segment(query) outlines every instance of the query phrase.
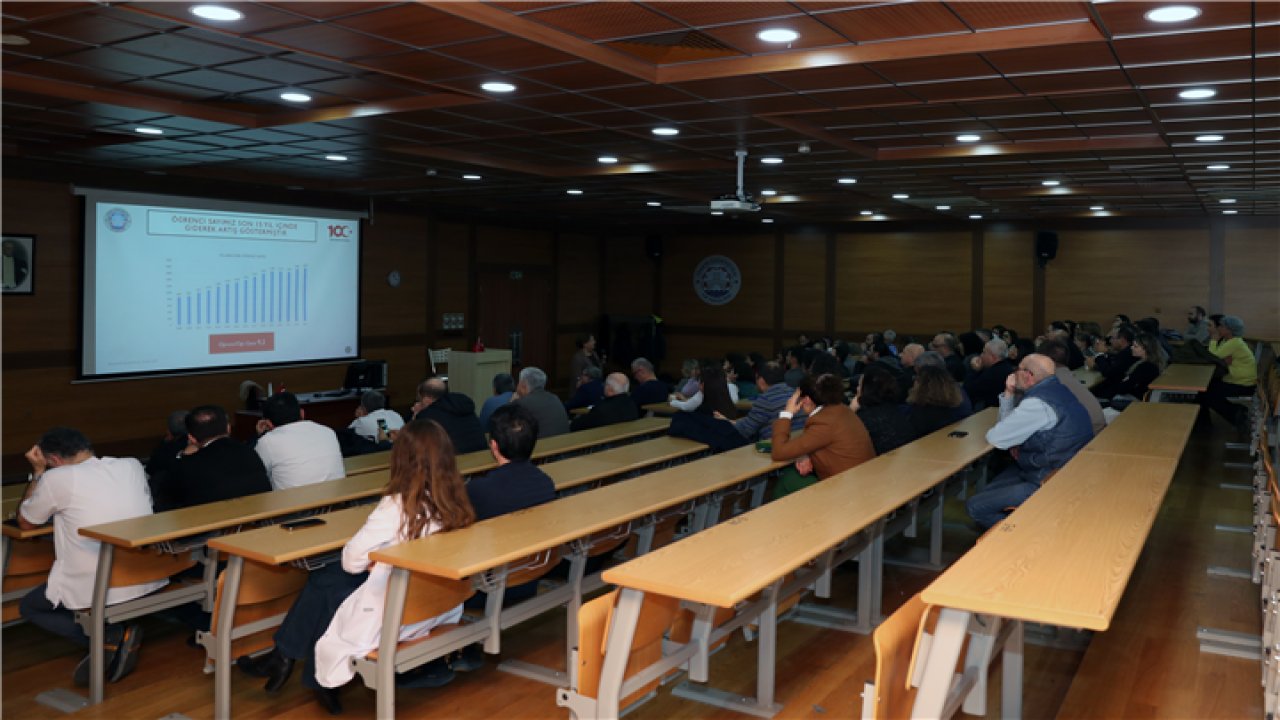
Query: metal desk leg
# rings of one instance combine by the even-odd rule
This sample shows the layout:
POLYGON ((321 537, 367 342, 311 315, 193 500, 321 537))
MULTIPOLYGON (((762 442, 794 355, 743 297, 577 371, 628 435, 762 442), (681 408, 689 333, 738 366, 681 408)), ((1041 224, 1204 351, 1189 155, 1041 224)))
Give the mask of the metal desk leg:
POLYGON ((1006 620, 1014 626, 1004 646, 1002 666, 1002 702, 1001 711, 1002 717, 1011 720, 1019 720, 1022 716, 1022 706, 1024 625, 1021 620, 1006 620))
POLYGON ((12 541, 7 535, 0 535, 0 557, 2 557, 2 565, 0 565, 0 578, 7 578, 7 570, 10 559, 12 548, 12 541))
POLYGON ((622 588, 609 630, 606 645, 606 652, 601 671, 599 682, 596 720, 617 720, 620 711, 621 689, 644 598, 643 592, 629 588, 622 588))
POLYGON ((925 661, 924 675, 912 711, 912 717, 936 719, 942 716, 971 616, 970 612, 947 608, 942 608, 932 643, 925 661))
POLYGON ((756 704, 759 709, 768 711, 770 716, 782 708, 774 704, 776 672, 777 622, 777 603, 782 580, 777 580, 767 591, 771 599, 758 620, 759 635, 758 644, 756 704))
POLYGON ((215 681, 214 716, 216 720, 231 720, 231 681, 233 660, 230 656, 231 651, 234 617, 243 570, 244 558, 238 555, 231 555, 227 566, 217 621, 215 681))
POLYGON ((381 720, 389 720, 395 716, 395 668, 398 639, 409 582, 409 571, 403 568, 394 568, 388 586, 379 646, 379 655, 376 675, 377 681, 376 716, 381 720))
POLYGON ((203 546, 204 560, 203 582, 205 586, 205 596, 202 602, 202 610, 206 612, 213 612, 217 589, 218 550, 203 546))
POLYGON ((855 632, 868 633, 881 622, 882 597, 884 530, 885 523, 882 519, 869 529, 873 534, 867 546, 858 556, 859 567, 858 571, 859 575, 856 612, 857 620, 855 632))
POLYGON ((105 638, 105 608, 112 570, 114 546, 106 542, 98 544, 100 548, 93 595, 90 618, 90 704, 100 704, 104 699, 105 662, 104 652, 105 638))

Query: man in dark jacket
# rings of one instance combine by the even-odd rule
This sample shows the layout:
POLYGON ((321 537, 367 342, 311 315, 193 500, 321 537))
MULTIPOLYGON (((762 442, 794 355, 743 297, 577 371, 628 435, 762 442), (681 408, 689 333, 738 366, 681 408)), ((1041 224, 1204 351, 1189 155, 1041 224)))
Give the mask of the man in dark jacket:
POLYGON ((589 412, 574 419, 570 424, 571 431, 575 431, 604 426, 634 420, 639 417, 638 410, 629 393, 629 381, 623 373, 611 373, 604 383, 604 398, 591 407, 589 412))
POLYGON ((1132 345, 1136 337, 1136 329, 1131 325, 1124 324, 1113 330, 1108 342, 1109 349, 1107 353, 1086 359, 1086 365, 1102 374, 1104 380, 1092 389, 1094 395, 1101 398, 1109 398, 1115 395, 1128 370, 1137 360, 1132 351, 1132 345))
POLYGON ((642 357, 634 360, 631 364, 632 375, 636 383, 634 391, 630 393, 630 397, 641 414, 645 413, 644 406, 650 404, 667 403, 669 395, 669 388, 661 381, 657 379, 654 367, 650 361, 642 357))
POLYGON ((973 373, 964 383, 963 388, 971 400, 975 411, 988 407, 998 407, 1000 394, 1004 392, 1007 378, 1016 369, 1008 357, 1008 345, 1002 339, 992 339, 985 344, 981 353, 973 359, 973 373))
POLYGON ((415 407, 414 419, 430 419, 441 425, 449 436, 454 445, 455 453, 461 454, 485 450, 487 445, 484 433, 477 417, 474 402, 464 394, 449 392, 444 382, 438 378, 431 378, 421 383, 418 389, 419 401, 415 407))
POLYGON ((563 404, 559 399, 545 389, 546 375, 540 368, 529 366, 521 370, 513 402, 526 408, 537 421, 539 439, 562 434, 569 432, 569 419, 563 404))
POLYGON ((174 464, 152 498, 157 512, 230 499, 273 490, 263 461, 252 448, 230 437, 230 424, 223 408, 215 405, 196 407, 185 417, 190 443, 187 450, 174 464))

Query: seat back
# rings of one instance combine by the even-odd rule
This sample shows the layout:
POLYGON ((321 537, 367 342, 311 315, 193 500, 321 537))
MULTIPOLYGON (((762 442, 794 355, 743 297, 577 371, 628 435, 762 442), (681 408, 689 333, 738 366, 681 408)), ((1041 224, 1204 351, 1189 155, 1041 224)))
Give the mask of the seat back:
POLYGON ((542 577, 559 564, 564 551, 560 546, 522 558, 509 564, 509 570, 506 582, 506 587, 512 587, 536 580, 542 577))
POLYGON ((588 557, 596 557, 613 551, 629 540, 631 536, 629 523, 594 533, 585 540, 588 557))
MULTIPOLYGON (((10 555, 2 585, 5 594, 34 588, 46 582, 54 560, 54 546, 52 542, 34 541, 27 542, 17 541, 11 543, 10 555)), ((0 622, 9 623, 19 618, 20 598, 5 602, 0 613, 0 622)))
MULTIPOLYGON (((288 612, 306 582, 308 574, 305 570, 287 566, 272 566, 245 560, 231 632, 240 627, 278 615, 282 616, 288 612)), ((274 626, 237 638, 233 638, 231 658, 254 653, 272 646, 274 626)), ((211 630, 211 634, 216 635, 220 630, 218 623, 223 600, 224 572, 218 577, 211 630)))
POLYGON ((113 560, 110 587, 115 588, 132 586, 166 579, 194 566, 197 562, 187 553, 173 554, 145 548, 136 550, 116 547, 113 560))
POLYGON ((470 579, 456 580, 436 577, 418 573, 411 573, 401 625, 410 625, 445 613, 463 603, 476 593, 470 579))
MULTIPOLYGON (((582 605, 579 612, 576 677, 578 694, 590 698, 597 698, 609 629, 619 593, 616 589, 582 605)), ((661 658, 663 636, 671 626, 680 602, 674 598, 645 594, 624 677, 628 678, 661 658)), ((620 706, 625 707, 658 686, 659 680, 655 680, 620 700, 620 706)))
POLYGON ((916 693, 911 677, 917 639, 922 633, 922 621, 926 616, 928 608, 919 593, 909 599, 873 632, 873 642, 876 661, 874 683, 863 696, 863 718, 898 718, 910 716, 916 693))

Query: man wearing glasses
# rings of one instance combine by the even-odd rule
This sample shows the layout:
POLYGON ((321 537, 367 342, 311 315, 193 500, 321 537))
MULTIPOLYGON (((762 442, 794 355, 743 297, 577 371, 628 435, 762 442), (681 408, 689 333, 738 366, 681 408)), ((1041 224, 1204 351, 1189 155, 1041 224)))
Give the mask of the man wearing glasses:
POLYGON ((1016 463, 995 477, 983 491, 971 497, 966 504, 968 512, 977 525, 984 530, 996 524, 1034 493, 1051 474, 1062 466, 1093 437, 1092 425, 1087 411, 1069 390, 1055 376, 1055 363, 1045 355, 1032 354, 1022 359, 1016 371, 1008 376, 1004 391, 999 397, 999 420, 988 432, 986 439, 993 446, 1010 451, 1016 463))

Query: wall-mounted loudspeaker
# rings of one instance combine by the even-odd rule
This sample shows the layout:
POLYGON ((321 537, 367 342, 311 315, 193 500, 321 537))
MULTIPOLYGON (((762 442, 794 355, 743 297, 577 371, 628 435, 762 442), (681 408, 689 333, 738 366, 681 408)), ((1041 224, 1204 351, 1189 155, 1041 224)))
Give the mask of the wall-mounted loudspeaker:
POLYGON ((1049 261, 1055 258, 1058 250, 1058 245, 1059 241, 1057 233, 1048 231, 1039 231, 1036 235, 1036 241, 1035 250, 1038 263, 1041 268, 1045 267, 1049 261))

